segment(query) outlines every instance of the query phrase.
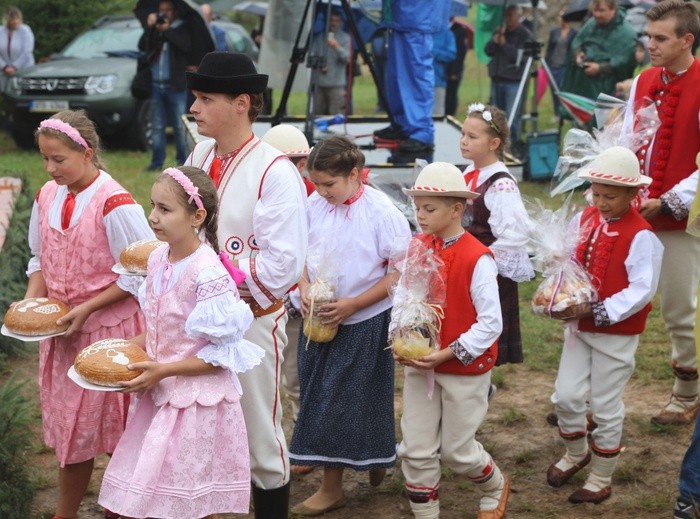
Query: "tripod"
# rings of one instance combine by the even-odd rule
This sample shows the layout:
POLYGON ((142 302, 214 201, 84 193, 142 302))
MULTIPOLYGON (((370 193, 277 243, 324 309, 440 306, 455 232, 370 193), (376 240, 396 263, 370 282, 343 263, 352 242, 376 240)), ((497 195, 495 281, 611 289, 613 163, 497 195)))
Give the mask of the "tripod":
MULTIPOLYGON (((287 104, 298 66, 304 62, 313 37, 313 29, 310 30, 302 48, 300 44, 304 27, 303 21, 298 29, 290 60, 291 66, 284 85, 279 107, 271 119, 272 127, 281 123, 286 113, 287 104)), ((313 129, 315 114, 314 101, 318 87, 318 75, 321 69, 325 65, 328 50, 325 46, 322 56, 312 56, 307 65, 312 71, 307 94, 307 101, 304 133, 309 143, 314 144, 314 134, 313 129)), ((372 56, 368 52, 355 22, 348 0, 340 0, 350 31, 364 62, 368 67, 375 84, 379 84, 372 56)), ((302 20, 306 20, 310 9, 312 14, 312 24, 316 16, 316 0, 307 0, 304 10, 302 20)), ((328 0, 325 23, 324 34, 327 34, 331 11, 331 2, 328 0)), ((379 95, 384 106, 388 106, 384 91, 379 90, 379 95)), ((395 124, 392 114, 387 110, 387 115, 391 125, 395 124)))
MULTIPOLYGON (((543 44, 537 40, 537 35, 539 24, 537 9, 538 0, 531 0, 533 16, 533 40, 525 44, 523 55, 527 57, 525 65, 522 72, 514 101, 510 112, 508 115, 508 124, 511 128, 517 114, 521 109, 521 105, 529 79, 536 85, 538 73, 538 62, 545 71, 551 88, 557 95, 559 92, 559 88, 546 61, 541 55, 541 51, 543 44)), ((531 122, 532 128, 532 133, 537 133, 538 129, 538 104, 536 88, 533 91, 531 110, 527 119, 531 122)), ((512 136, 514 141, 518 139, 520 135, 512 136)))

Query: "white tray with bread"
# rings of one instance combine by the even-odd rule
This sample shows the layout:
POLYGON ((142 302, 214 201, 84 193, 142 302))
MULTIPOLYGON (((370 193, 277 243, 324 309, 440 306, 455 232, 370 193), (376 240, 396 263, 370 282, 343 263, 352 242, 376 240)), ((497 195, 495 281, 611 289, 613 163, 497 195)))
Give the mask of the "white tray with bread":
POLYGON ((122 275, 132 275, 145 276, 147 272, 148 259, 151 253, 158 248, 166 244, 165 242, 158 240, 140 240, 129 245, 121 252, 119 262, 111 269, 116 273, 122 275))
POLYGON ((110 392, 119 391, 123 390, 125 388, 122 386, 102 386, 88 382, 79 375, 76 370, 74 366, 71 366, 67 373, 69 378, 79 386, 85 389, 110 392))
POLYGON ((37 298, 28 298, 17 302, 10 307, 4 316, 4 323, 0 331, 3 335, 27 342, 43 340, 52 337, 63 335, 69 327, 69 323, 58 326, 55 322, 70 311, 70 307, 65 303, 57 299, 48 297, 39 297, 37 298))
POLYGON ((150 360, 145 351, 135 343, 122 339, 104 339, 93 343, 86 347, 77 355, 73 365, 68 373, 69 377, 84 388, 105 391, 123 389, 123 382, 132 380, 141 374, 143 370, 129 370, 127 365, 150 360))

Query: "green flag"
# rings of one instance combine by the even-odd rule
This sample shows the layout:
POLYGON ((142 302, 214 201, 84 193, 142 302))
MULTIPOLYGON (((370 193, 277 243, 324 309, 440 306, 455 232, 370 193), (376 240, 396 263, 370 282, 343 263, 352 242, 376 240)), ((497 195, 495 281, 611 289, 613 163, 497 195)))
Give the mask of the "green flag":
POLYGON ((496 6, 479 3, 477 8, 476 27, 474 35, 474 45, 477 56, 480 63, 487 64, 491 58, 485 54, 484 49, 489 40, 491 39, 494 31, 503 23, 504 15, 504 10, 502 6, 496 6))

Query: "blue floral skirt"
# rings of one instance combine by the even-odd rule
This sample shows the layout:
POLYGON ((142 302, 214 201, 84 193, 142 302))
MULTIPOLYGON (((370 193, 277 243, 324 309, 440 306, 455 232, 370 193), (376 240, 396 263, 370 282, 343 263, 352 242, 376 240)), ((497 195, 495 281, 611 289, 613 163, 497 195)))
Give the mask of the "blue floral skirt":
POLYGON ((298 364, 301 394, 300 409, 290 448, 290 464, 367 470, 393 466, 396 459, 396 447, 394 413, 394 363, 391 351, 386 347, 391 309, 366 320, 352 325, 341 325, 335 338, 329 343, 308 342, 302 328, 299 335, 298 364))

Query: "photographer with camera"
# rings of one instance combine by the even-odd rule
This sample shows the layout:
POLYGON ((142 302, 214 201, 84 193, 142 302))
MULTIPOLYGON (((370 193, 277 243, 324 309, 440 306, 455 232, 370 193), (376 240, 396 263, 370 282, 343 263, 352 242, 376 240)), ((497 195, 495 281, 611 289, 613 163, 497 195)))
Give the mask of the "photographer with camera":
POLYGON ((159 4, 159 12, 148 14, 146 29, 139 42, 139 49, 150 57, 152 81, 150 103, 150 118, 152 126, 152 158, 150 164, 146 167, 146 171, 161 171, 165 162, 166 148, 166 128, 168 120, 172 126, 176 150, 176 164, 183 164, 187 156, 185 140, 185 131, 181 116, 186 113, 186 102, 187 98, 185 73, 188 65, 187 53, 191 45, 190 31, 184 22, 178 18, 178 12, 173 0, 162 0, 159 4))
POLYGON ((616 0, 592 0, 590 7, 592 16, 583 26, 572 42, 572 49, 562 87, 563 91, 578 94, 594 100, 602 93, 614 95, 616 83, 632 76, 636 66, 635 51, 637 36, 635 30, 618 9, 616 0))
POLYGON ((488 69, 491 80, 491 104, 500 108, 508 115, 515 109, 515 115, 510 130, 511 137, 514 143, 519 140, 519 136, 521 121, 523 97, 520 101, 519 106, 514 107, 516 99, 518 88, 527 60, 525 53, 526 43, 533 41, 533 35, 521 22, 522 8, 516 4, 507 5, 504 16, 504 23, 498 27, 485 47, 485 52, 491 59, 488 65, 488 69))
POLYGON ((318 80, 318 86, 315 101, 315 114, 320 115, 333 115, 345 112, 348 83, 348 66, 351 55, 351 44, 349 35, 343 29, 343 20, 340 12, 332 11, 328 25, 328 33, 323 32, 314 37, 310 51, 310 64, 319 69, 318 80))

